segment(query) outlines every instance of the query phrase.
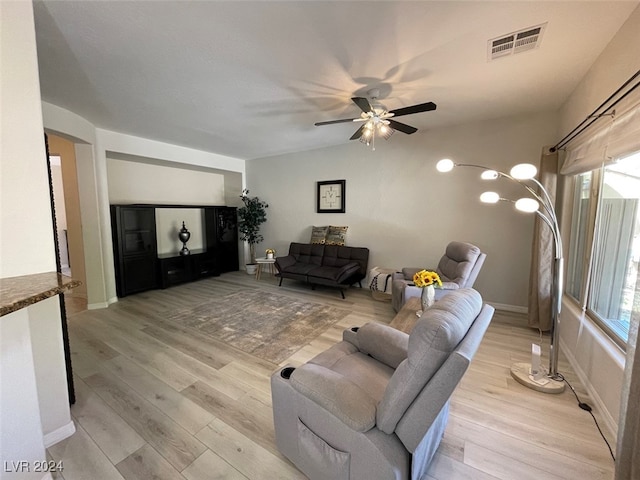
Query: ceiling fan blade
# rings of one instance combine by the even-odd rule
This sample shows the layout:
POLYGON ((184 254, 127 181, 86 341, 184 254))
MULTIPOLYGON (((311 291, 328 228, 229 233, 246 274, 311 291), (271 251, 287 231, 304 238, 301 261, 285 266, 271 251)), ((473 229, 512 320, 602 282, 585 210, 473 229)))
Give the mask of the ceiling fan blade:
POLYGON ((396 117, 399 116, 412 114, 436 110, 436 104, 432 102, 428 102, 426 103, 420 104, 388 111, 389 113, 393 113, 396 117))
POLYGON ((358 120, 361 118, 357 118, 341 119, 337 120, 318 122, 313 125, 317 126, 326 125, 332 124, 341 123, 353 122, 358 120))
POLYGON ((392 119, 389 119, 388 121, 390 125, 393 129, 398 130, 406 134, 411 134, 415 133, 418 129, 414 127, 398 122, 392 119))
POLYGON ((354 97, 351 99, 363 112, 368 113, 372 111, 372 108, 367 98, 363 97, 354 97))
POLYGON ((350 138, 350 140, 354 140, 360 138, 362 135, 365 128, 366 124, 364 124, 360 126, 360 127, 350 138))

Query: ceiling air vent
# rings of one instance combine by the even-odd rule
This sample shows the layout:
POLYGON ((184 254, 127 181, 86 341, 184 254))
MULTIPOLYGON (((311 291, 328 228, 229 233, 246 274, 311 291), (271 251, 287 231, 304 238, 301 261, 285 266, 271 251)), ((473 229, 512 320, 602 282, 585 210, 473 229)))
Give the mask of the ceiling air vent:
POLYGON ((499 58, 519 53, 537 48, 541 41, 546 24, 535 26, 495 38, 488 41, 488 55, 489 61, 499 58))

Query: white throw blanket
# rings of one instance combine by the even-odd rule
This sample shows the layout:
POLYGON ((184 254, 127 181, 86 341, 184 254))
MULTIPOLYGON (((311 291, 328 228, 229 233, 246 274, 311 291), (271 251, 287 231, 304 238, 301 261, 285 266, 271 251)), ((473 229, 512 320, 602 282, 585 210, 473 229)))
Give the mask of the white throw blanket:
POLYGON ((395 270, 378 267, 375 267, 370 270, 369 275, 370 282, 369 287, 372 292, 373 297, 380 300, 390 300, 392 289, 392 277, 395 270))

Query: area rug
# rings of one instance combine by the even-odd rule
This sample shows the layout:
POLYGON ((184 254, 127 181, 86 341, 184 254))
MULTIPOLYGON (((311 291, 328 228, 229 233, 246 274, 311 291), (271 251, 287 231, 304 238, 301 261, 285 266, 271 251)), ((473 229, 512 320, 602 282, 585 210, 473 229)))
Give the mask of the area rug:
POLYGON ((165 312, 162 316, 166 319, 185 327, 189 327, 265 360, 278 364, 307 344, 329 327, 344 318, 350 310, 308 302, 298 301, 289 297, 261 291, 243 291, 215 298, 192 307, 165 312))

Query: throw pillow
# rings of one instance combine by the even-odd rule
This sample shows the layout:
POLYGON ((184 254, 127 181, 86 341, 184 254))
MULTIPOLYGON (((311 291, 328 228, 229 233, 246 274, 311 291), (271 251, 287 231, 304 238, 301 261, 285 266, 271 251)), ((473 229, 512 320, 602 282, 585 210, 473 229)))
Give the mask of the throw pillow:
POLYGON ((325 242, 328 245, 345 245, 346 234, 347 232, 348 226, 329 226, 325 242))
POLYGON ((325 244, 326 237, 329 227, 327 226, 320 226, 322 227, 313 226, 312 229, 310 243, 313 244, 325 244))

